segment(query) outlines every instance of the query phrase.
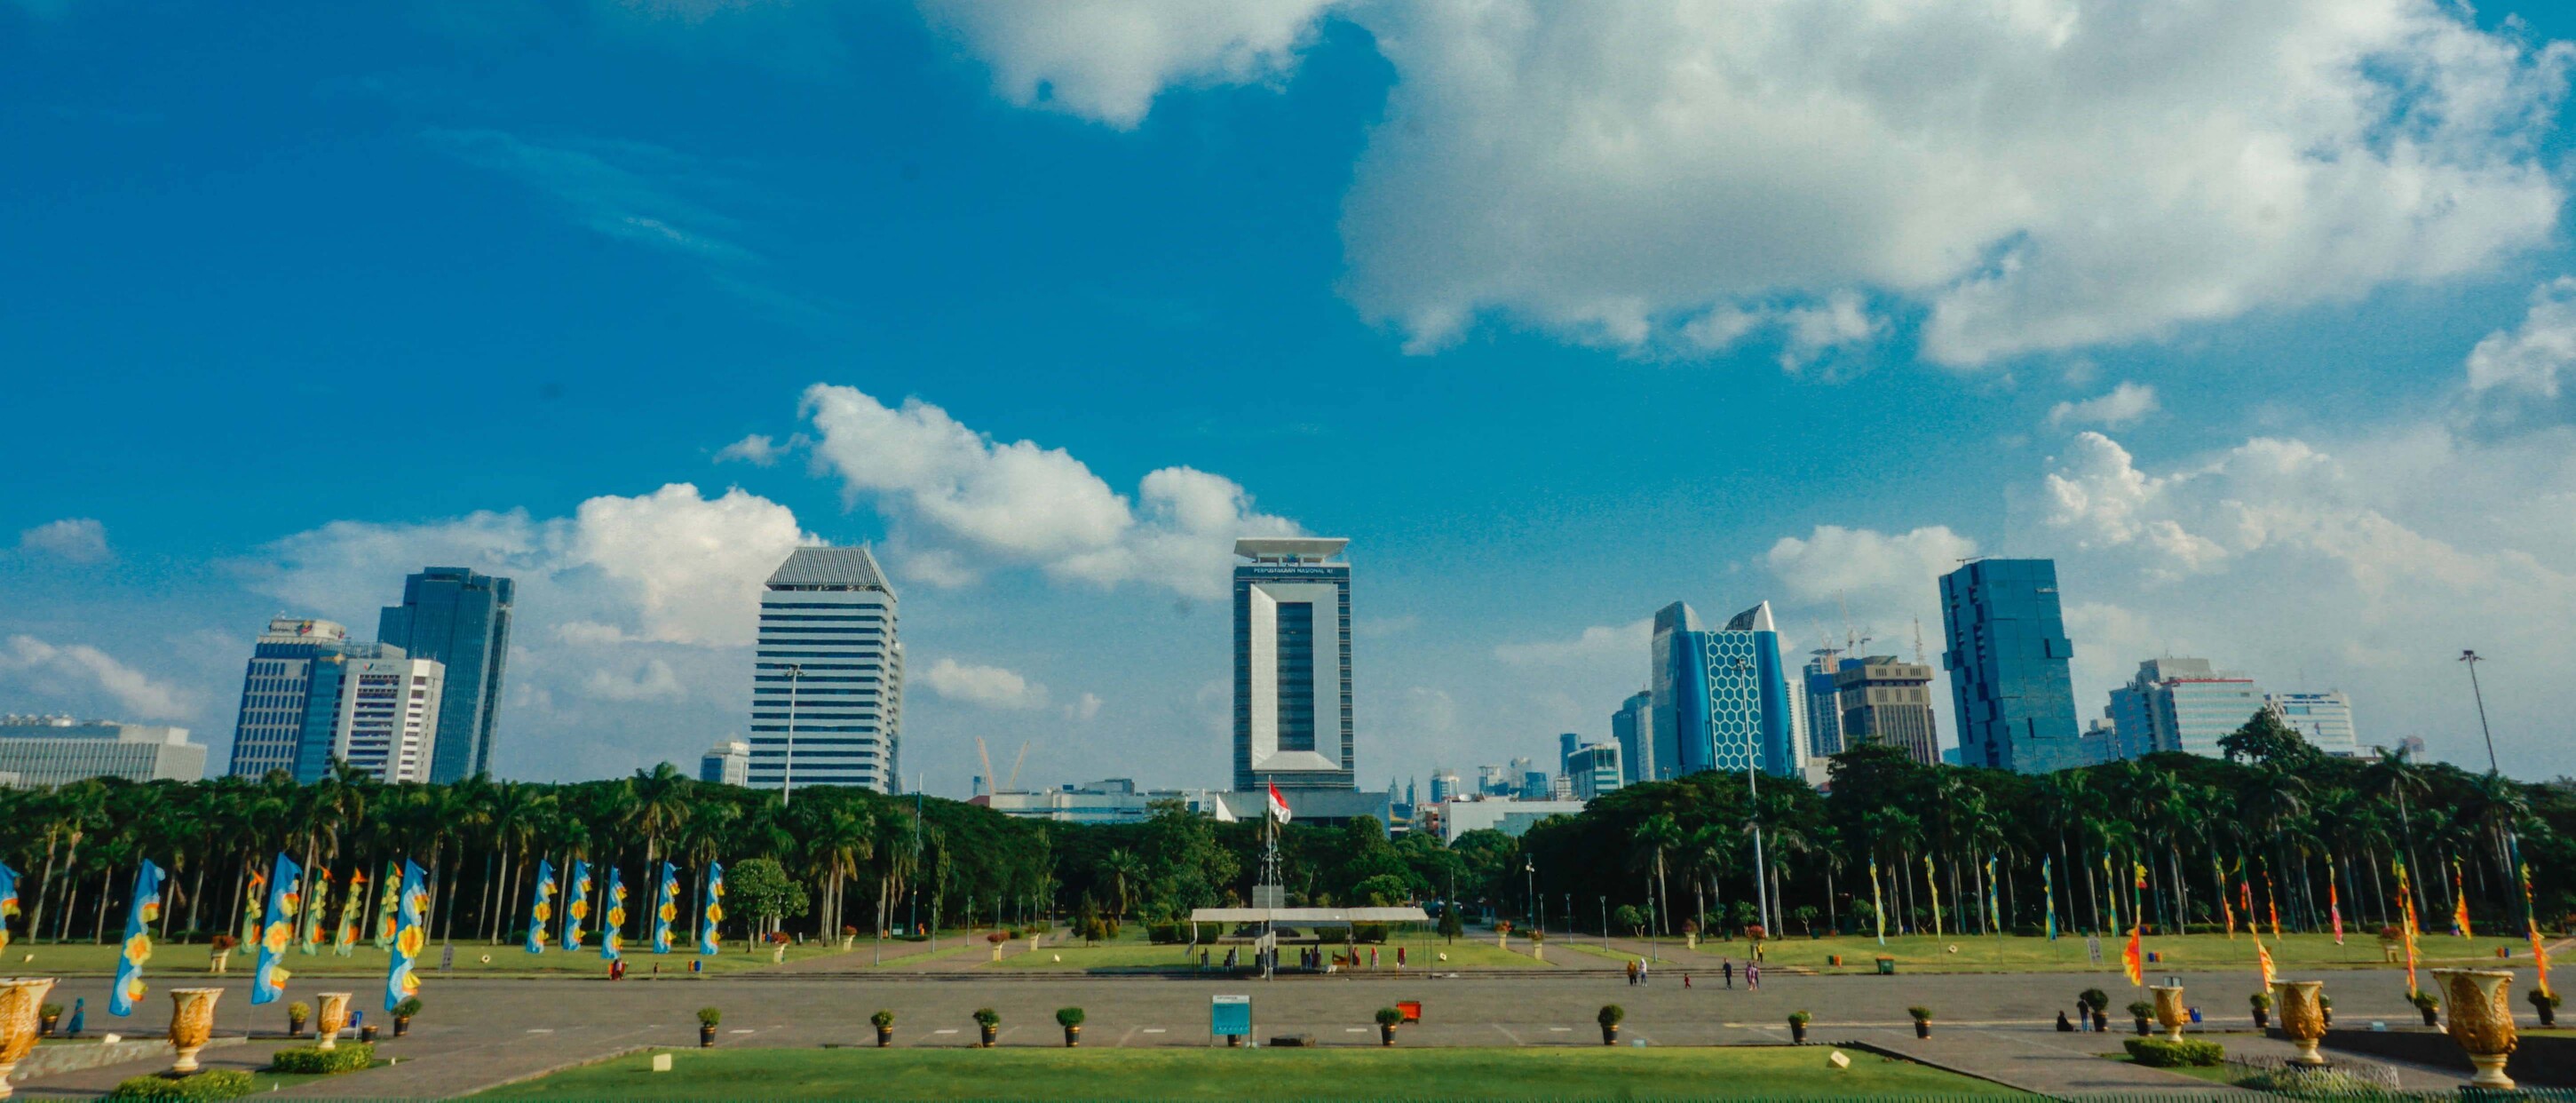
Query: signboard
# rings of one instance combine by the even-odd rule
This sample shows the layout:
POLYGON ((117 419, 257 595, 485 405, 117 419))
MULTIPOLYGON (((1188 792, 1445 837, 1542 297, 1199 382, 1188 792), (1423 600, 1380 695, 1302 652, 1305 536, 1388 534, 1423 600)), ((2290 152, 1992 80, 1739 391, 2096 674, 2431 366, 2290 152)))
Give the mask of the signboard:
POLYGON ((1252 1032, 1251 1003, 1249 995, 1213 995, 1211 999, 1211 1036, 1250 1036, 1252 1032))

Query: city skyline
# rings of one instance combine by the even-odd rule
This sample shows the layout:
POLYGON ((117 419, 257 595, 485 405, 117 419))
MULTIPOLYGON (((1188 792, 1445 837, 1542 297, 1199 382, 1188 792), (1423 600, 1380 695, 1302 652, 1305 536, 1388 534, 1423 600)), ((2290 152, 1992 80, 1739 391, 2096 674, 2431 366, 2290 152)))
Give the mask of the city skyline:
POLYGON ((976 741, 1029 748, 1028 778, 1219 786, 1231 773, 1230 550, 1236 538, 1345 534, 1364 585, 1351 623, 1357 777, 1541 754, 1561 731, 1606 739, 1663 606, 1771 607, 1789 666, 1821 646, 1915 661, 1911 631, 1943 624, 1935 579, 1976 555, 2057 562, 2077 724, 2155 655, 2202 655, 2275 691, 2346 691, 2366 745, 2422 736, 2434 758, 2485 766, 2462 650, 2476 648, 2501 766, 2520 777, 2576 772, 2549 723, 2576 703, 2554 671, 2576 658, 2552 611, 2576 604, 2570 375, 2576 307, 2562 63, 2576 16, 2551 7, 2397 8, 2331 28, 2269 9, 2222 27, 2179 14, 2176 34, 2244 43, 2243 53, 2173 60, 2115 34, 1933 58, 1896 86, 1736 45, 1816 34, 1822 56, 1867 56, 1878 32, 1939 41, 1959 16, 1930 6, 1886 26, 1773 19, 1731 35, 1674 10, 1625 25, 1578 5, 1531 10, 1533 35, 1443 25, 1407 5, 1249 7, 1198 36, 1030 35, 979 2, 825 13, 721 4, 698 19, 616 4, 512 24, 313 5, 261 32, 215 11, 0 1, 0 66, 19 91, 0 128, 29 167, 0 186, 13 259, 0 367, 28 411, 0 441, 0 708, 189 727, 225 762, 248 656, 272 616, 373 625, 405 574, 450 565, 517 584, 490 765, 508 778, 606 777, 746 736, 761 584, 797 546, 870 547, 905 598, 909 677, 902 772, 962 795, 976 741), (2081 118, 1950 97, 2003 81, 2081 118), (2117 101, 2086 73, 2161 74, 2117 101), (1715 64, 1759 79, 1701 85, 1715 64))

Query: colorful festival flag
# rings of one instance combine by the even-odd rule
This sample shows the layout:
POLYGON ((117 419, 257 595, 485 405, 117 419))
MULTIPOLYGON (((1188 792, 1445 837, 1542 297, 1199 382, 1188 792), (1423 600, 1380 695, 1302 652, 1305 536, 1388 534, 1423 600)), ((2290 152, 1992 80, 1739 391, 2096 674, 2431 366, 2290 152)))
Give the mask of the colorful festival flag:
POLYGON ((2402 860, 2392 860, 2401 899, 2403 921, 2401 937, 2405 951, 2405 963, 2410 997, 2418 993, 2417 966, 2417 919, 2412 890, 2406 866, 2402 860))
POLYGON ((1942 936, 1943 931, 1942 912, 1934 864, 1930 856, 1926 855, 1923 860, 1926 871, 1927 885, 1932 915, 1933 933, 1936 938, 1942 936))
POLYGON ((2239 882, 2240 903, 2249 933, 2259 934, 2259 919, 2252 900, 2250 881, 2245 875, 2241 857, 2237 863, 2237 874, 2239 882))
POLYGON ((164 871, 148 859, 141 862, 135 877, 120 957, 108 1005, 109 1012, 120 1017, 133 1014, 135 1002, 146 993, 141 971, 153 952, 149 926, 160 916, 164 871))
POLYGON ((608 873, 605 898, 606 907, 601 928, 602 942, 600 955, 603 960, 614 961, 622 956, 622 930, 626 917, 625 906, 626 893, 622 883, 622 871, 613 864, 608 873))
POLYGON ((398 895, 395 932, 385 993, 384 1010, 390 1013, 404 1000, 416 994, 420 986, 414 970, 416 961, 426 942, 425 918, 428 908, 428 893, 424 885, 424 873, 415 863, 405 860, 398 895))
POLYGON ((298 951, 306 955, 317 954, 323 916, 331 896, 331 876, 327 866, 308 871, 308 881, 304 898, 310 902, 310 907, 306 909, 301 926, 298 951))
POLYGON ((2259 968, 2264 991, 2268 992, 2272 990, 2276 981, 2275 962, 2268 950, 2260 941, 2258 932, 2255 941, 2259 968))
POLYGON ((545 935, 553 915, 553 903, 556 891, 555 874, 550 860, 541 858, 525 941, 526 953, 541 954, 545 951, 545 935))
POLYGON ((281 997, 290 974, 282 965, 281 958, 292 942, 295 918, 302 902, 296 888, 301 869, 287 854, 280 852, 273 863, 263 920, 255 943, 258 953, 250 1001, 255 1005, 272 1002, 281 997))
POLYGON ((2107 931, 2121 929, 2119 906, 2116 890, 2119 881, 2115 874, 2110 854, 2105 850, 2102 859, 2102 870, 2105 894, 2109 908, 2109 925, 2107 931))
POLYGON ((2134 986, 2143 986, 2143 957, 2141 941, 2141 927, 2133 925, 2122 954, 2124 972, 2134 986))
POLYGON ((354 867, 341 899, 333 942, 334 956, 348 957, 352 956, 366 902, 365 889, 367 878, 362 864, 354 867))
POLYGON ((398 903, 402 873, 400 866, 395 862, 389 860, 379 887, 373 943, 377 948, 389 951, 393 945, 396 932, 398 903))
POLYGON ((2454 897, 2455 905, 2453 919, 2456 934, 2464 938, 2474 937, 2471 927, 2469 913, 2459 861, 2454 858, 2454 897))
POLYGON ((2335 943, 2339 946, 2344 945, 2343 921, 2340 912, 2336 867, 2330 860, 2328 864, 2329 880, 2329 907, 2330 921, 2335 943))
POLYGON ((2282 926, 2279 915, 2277 886, 2267 866, 2264 871, 2266 882, 2266 906, 2269 914, 2270 924, 2277 942, 2283 938, 2282 926))
POLYGON ((260 941, 264 911, 267 899, 268 874, 255 870, 250 873, 247 890, 244 894, 244 905, 239 943, 245 946, 256 947, 260 941))
POLYGON ((2217 895, 2222 907, 2226 933, 2231 941, 2235 936, 2235 910, 2225 893, 2225 872, 2214 855, 2212 859, 2214 884, 2218 887, 2217 895))
POLYGON ((0 949, 5 949, 9 941, 8 918, 20 913, 20 906, 16 884, 19 874, 4 862, 0 862, 0 949))
POLYGON ((2058 937, 2058 929, 2054 906, 2054 892, 2051 859, 2044 856, 2042 869, 2045 904, 2045 932, 2048 939, 2054 942, 2058 937))
MULTIPOLYGON (((2517 862, 2522 890, 2525 899, 2527 931, 2537 972, 2537 988, 2544 996, 2553 994, 2549 982, 2549 966, 2547 952, 2536 922, 2536 911, 2533 901, 2530 872, 2527 862, 2517 862)), ((2513 848, 2518 852, 2518 844, 2513 848)))
POLYGON ((567 951, 579 951, 584 935, 584 926, 590 912, 589 895, 590 876, 588 862, 575 858, 568 883, 569 900, 561 948, 567 951))
POLYGON ((700 923, 700 930, 697 953, 710 956, 719 953, 719 923, 724 917, 722 899, 726 893, 722 863, 710 862, 706 875, 700 923))
POLYGON ((659 881, 651 931, 651 948, 653 953, 664 954, 671 952, 670 927, 677 916, 678 881, 675 868, 671 862, 661 862, 659 881))
POLYGON ((1986 914, 1988 933, 1993 934, 2001 934, 2001 928, 1998 891, 1999 887, 1996 872, 1996 858, 1991 855, 1985 862, 1986 886, 1986 914))

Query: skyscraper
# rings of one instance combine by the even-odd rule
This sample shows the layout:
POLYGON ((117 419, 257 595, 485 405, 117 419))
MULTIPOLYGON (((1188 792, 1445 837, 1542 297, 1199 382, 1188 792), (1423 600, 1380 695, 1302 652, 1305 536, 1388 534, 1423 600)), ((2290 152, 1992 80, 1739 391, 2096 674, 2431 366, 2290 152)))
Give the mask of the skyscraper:
POLYGON ((1797 741, 1791 692, 1768 602, 1739 613, 1718 631, 1703 630, 1688 604, 1677 602, 1657 612, 1651 649, 1652 776, 1666 779, 1709 769, 1739 773, 1753 767, 1781 776, 1798 772, 1803 755, 1797 741))
POLYGON ((1346 538, 1239 538, 1233 550, 1244 561, 1234 568, 1234 789, 1244 793, 1274 785, 1283 790, 1355 790, 1349 564, 1340 559, 1346 538))
POLYGON ((329 774, 335 760, 389 783, 430 781, 439 736, 445 672, 441 662, 408 656, 400 647, 382 643, 358 643, 315 663, 305 721, 293 770, 298 782, 316 782, 329 774))
POLYGON ((1801 688, 1806 706, 1808 754, 1812 759, 1840 754, 1844 745, 1840 691, 1837 678, 1844 663, 1839 649, 1826 648, 1812 651, 1810 660, 1802 670, 1801 688))
POLYGON ((2072 647, 2064 632, 2054 561, 2044 559, 1981 559, 1965 564, 1940 580, 1948 645, 1942 660, 1951 677, 1961 764, 2034 773, 2049 772, 2084 764, 2069 670, 2072 647))
POLYGON ((1841 730, 1846 744, 1872 743, 1900 748, 1920 764, 1934 765, 1940 762, 1933 708, 1930 702, 1930 666, 1903 662, 1893 656, 1873 656, 1842 662, 1837 678, 1841 730))
POLYGON ((1612 717, 1612 738, 1619 748, 1623 782, 1634 783, 1651 777, 1651 764, 1648 757, 1652 743, 1653 697, 1651 690, 1642 690, 1627 699, 1612 717))
MULTIPOLYGON (((227 774, 257 779, 272 770, 296 770, 317 665, 344 656, 350 646, 346 628, 335 622, 317 619, 275 617, 257 640, 247 667, 227 774)), ((326 700, 336 699, 336 682, 326 700)))
POLYGON ((445 783, 489 772, 516 586, 510 578, 482 575, 462 567, 430 567, 406 578, 402 604, 381 609, 378 640, 402 649, 410 658, 440 662, 446 670, 433 758, 428 767, 428 780, 445 783))
POLYGON ((1590 743, 1579 746, 1563 757, 1563 774, 1571 780, 1571 795, 1578 799, 1589 800, 1622 787, 1623 773, 1620 761, 1621 747, 1615 743, 1590 743))
POLYGON ((754 667, 748 784, 755 789, 844 784, 884 792, 900 791, 899 759, 903 671, 896 596, 869 551, 862 547, 806 547, 796 549, 768 579, 762 601, 754 667))
POLYGON ((2177 751, 2211 757, 2220 757, 2219 741, 2238 730, 2267 705, 2264 692, 2248 677, 2217 671, 2206 658, 2166 657, 2143 661, 2131 683, 2112 691, 2110 711, 2117 735, 2117 753, 2126 759, 2157 751, 2177 751))

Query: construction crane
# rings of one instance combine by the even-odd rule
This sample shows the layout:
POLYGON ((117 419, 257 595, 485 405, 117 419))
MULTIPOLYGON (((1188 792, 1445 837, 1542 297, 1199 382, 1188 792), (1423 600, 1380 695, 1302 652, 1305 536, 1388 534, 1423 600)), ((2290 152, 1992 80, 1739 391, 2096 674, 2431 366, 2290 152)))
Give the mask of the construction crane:
POLYGON ((1006 790, 1012 792, 1018 792, 1016 783, 1030 746, 1029 741, 1024 741, 1015 759, 1013 768, 1010 774, 1006 790))
POLYGON ((976 746, 983 770, 983 784, 988 795, 995 791, 995 776, 984 738, 979 735, 976 738, 976 746))

